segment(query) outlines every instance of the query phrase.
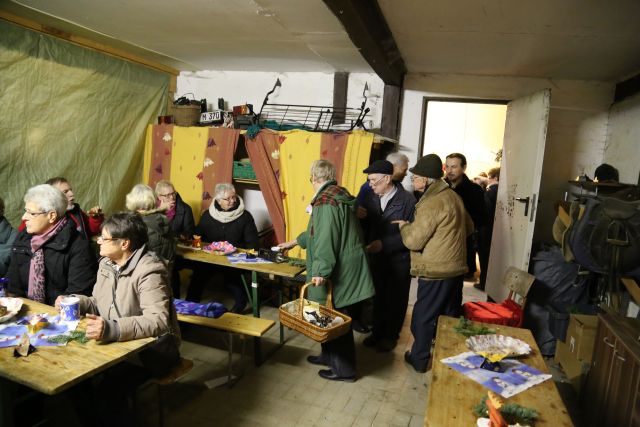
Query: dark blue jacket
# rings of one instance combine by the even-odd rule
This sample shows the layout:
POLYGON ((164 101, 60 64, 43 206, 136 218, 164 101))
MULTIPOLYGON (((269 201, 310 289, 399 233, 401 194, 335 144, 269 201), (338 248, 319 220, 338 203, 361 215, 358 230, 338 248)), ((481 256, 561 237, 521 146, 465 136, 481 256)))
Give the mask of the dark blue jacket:
POLYGON ((396 193, 389 201, 384 212, 380 208, 380 198, 373 191, 366 193, 362 199, 362 207, 367 210, 367 217, 361 221, 366 244, 376 240, 381 240, 383 248, 379 255, 406 257, 408 259, 409 255, 409 251, 402 242, 398 224, 391 223, 397 220, 413 221, 416 201, 412 194, 406 191, 400 183, 394 183, 397 189, 396 193))

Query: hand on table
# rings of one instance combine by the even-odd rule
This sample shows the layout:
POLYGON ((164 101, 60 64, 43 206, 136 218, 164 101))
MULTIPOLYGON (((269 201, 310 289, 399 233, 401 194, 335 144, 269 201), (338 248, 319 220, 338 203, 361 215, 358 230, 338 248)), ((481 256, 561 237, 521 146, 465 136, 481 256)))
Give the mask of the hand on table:
POLYGON ((104 326, 105 322, 103 318, 99 316, 92 314, 86 314, 87 321, 86 326, 86 337, 90 339, 99 340, 101 339, 104 333, 104 326))
POLYGON ((294 247, 298 244, 297 240, 291 240, 293 241, 284 242, 277 245, 279 247, 282 249, 286 250, 290 249, 294 247))
POLYGON ((61 295, 57 297, 54 304, 54 308, 58 311, 60 311, 60 303, 63 298, 65 298, 65 295, 61 295))

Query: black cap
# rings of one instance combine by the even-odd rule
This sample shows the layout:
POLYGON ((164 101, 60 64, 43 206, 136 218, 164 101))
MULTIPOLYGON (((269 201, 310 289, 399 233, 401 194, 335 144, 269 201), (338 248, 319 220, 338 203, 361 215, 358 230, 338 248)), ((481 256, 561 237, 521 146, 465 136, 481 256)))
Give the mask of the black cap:
POLYGON ((434 154, 429 154, 424 156, 419 159, 415 166, 409 169, 412 173, 419 176, 437 179, 441 178, 443 175, 442 160, 438 155, 434 154))
POLYGON ((376 160, 370 165, 365 169, 364 168, 363 173, 370 174, 378 174, 393 175, 394 168, 392 163, 386 160, 376 160))
POLYGON ((609 164, 604 163, 597 167, 594 174, 596 179, 600 182, 619 182, 619 174, 617 169, 609 164))

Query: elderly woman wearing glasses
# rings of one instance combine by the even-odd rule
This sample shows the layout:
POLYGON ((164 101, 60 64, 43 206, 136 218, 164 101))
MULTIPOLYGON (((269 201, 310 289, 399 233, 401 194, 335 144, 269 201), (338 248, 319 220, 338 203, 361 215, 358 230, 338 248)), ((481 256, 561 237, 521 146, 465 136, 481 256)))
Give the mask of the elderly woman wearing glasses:
MULTIPOLYGON (((202 236, 202 240, 206 242, 227 241, 239 248, 248 249, 258 249, 259 241, 256 225, 252 215, 245 208, 243 199, 238 196, 233 185, 229 183, 220 183, 216 185, 214 201, 206 212, 204 212, 196 229, 195 233, 202 236)), ((233 294, 235 302, 231 312, 242 312, 247 304, 247 296, 241 282, 240 274, 236 269, 217 268, 211 265, 196 266, 186 298, 191 301, 201 301, 204 283, 213 273, 218 272, 222 273, 224 286, 233 294)))
MULTIPOLYGON (((179 362, 180 333, 164 262, 155 254, 149 251, 146 245, 148 240, 147 227, 139 215, 132 213, 116 213, 104 222, 98 241, 101 257, 95 285, 91 297, 80 296, 80 312, 86 315, 86 337, 100 342, 127 341, 151 337, 157 338, 153 344, 129 360, 134 363, 122 363, 111 368, 103 374, 77 387, 71 396, 81 417, 97 417, 98 425, 115 425, 126 426, 133 425, 133 416, 128 405, 127 397, 150 376, 162 376, 179 362)), ((55 305, 59 309, 59 299, 55 305)))
POLYGON ((52 305, 59 295, 74 294, 90 295, 95 281, 96 269, 96 258, 91 249, 89 243, 76 229, 75 224, 66 217, 67 199, 61 191, 48 184, 44 184, 30 188, 24 198, 25 206, 23 218, 25 222, 25 229, 19 232, 13 244, 8 274, 9 282, 9 293, 52 305))
POLYGON ((155 187, 155 191, 158 198, 158 207, 164 211, 174 235, 188 239, 191 239, 194 233, 195 223, 191 207, 186 203, 182 199, 175 189, 172 183, 165 180, 160 180, 155 187))
POLYGON ((103 341, 125 341, 149 337, 158 337, 168 334, 172 336, 171 344, 172 355, 176 355, 179 342, 179 330, 170 290, 167 284, 167 273, 163 261, 156 254, 149 252, 146 245, 148 241, 147 227, 139 215, 128 213, 119 213, 112 216, 104 222, 101 234, 98 238, 101 258, 95 286, 91 297, 80 296, 80 313, 87 313, 87 322, 86 333, 88 338, 103 341))
POLYGON ((137 213, 141 216, 148 229, 148 240, 147 249, 155 253, 166 262, 168 271, 172 271, 173 264, 175 256, 175 239, 167 218, 164 214, 162 209, 157 207, 156 196, 153 190, 149 186, 142 184, 137 184, 133 188, 126 196, 126 208, 130 211, 137 213))

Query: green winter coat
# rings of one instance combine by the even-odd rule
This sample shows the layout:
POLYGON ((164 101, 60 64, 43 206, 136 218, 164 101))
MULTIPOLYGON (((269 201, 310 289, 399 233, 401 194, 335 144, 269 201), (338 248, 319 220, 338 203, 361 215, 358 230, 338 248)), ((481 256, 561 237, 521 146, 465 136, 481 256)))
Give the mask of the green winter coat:
MULTIPOLYGON (((366 255, 364 249, 362 233, 354 211, 355 199, 346 189, 337 186, 335 181, 327 181, 320 189, 311 202, 312 211, 307 230, 297 237, 298 244, 307 251, 307 282, 313 277, 325 277, 333 282, 333 303, 336 308, 344 307, 372 297, 375 293, 366 255)), ((326 294, 326 286, 313 287, 308 287, 308 299, 325 304, 326 294)))

